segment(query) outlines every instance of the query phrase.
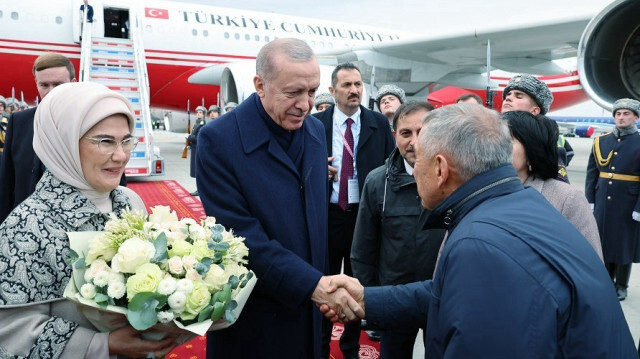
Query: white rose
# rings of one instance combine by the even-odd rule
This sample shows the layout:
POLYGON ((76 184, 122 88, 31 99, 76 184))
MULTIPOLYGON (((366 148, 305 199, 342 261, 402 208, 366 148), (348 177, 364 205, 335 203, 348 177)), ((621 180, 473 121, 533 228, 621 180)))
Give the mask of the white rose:
POLYGON ((189 229, 190 235, 193 240, 203 240, 205 241, 209 239, 207 233, 207 231, 201 226, 197 224, 195 224, 189 227, 189 229))
POLYGON ((149 216, 149 221, 155 223, 159 223, 157 224, 173 221, 178 221, 178 217, 175 211, 172 211, 169 206, 155 206, 151 208, 151 212, 152 212, 149 216))
POLYGON ((118 272, 125 273, 134 273, 139 266, 150 261, 155 254, 155 249, 153 244, 149 241, 137 238, 132 238, 125 241, 120 247, 117 254, 112 258, 112 269, 118 272))
POLYGON ((174 241, 185 241, 188 237, 188 231, 184 227, 184 231, 178 227, 176 228, 172 228, 164 229, 163 232, 164 232, 167 239, 167 243, 170 244, 174 241))
POLYGON ((200 274, 194 269, 189 269, 186 274, 185 278, 186 278, 192 281, 200 280, 201 278, 200 274))
POLYGON ((175 310, 175 311, 179 312, 183 311, 186 304, 186 300, 187 298, 186 294, 180 291, 176 291, 168 297, 168 303, 171 309, 175 310))
POLYGON ((189 279, 184 278, 179 280, 178 280, 176 284, 176 291, 183 292, 181 293, 187 294, 191 292, 193 288, 193 282, 189 279))
POLYGON ((167 262, 167 264, 169 271, 170 272, 176 275, 181 275, 185 272, 183 266, 183 262, 181 258, 177 256, 175 256, 170 258, 167 262))
POLYGON ((174 318, 175 317, 173 313, 169 311, 161 311, 157 313, 157 318, 160 323, 165 324, 171 322, 174 318))
POLYGON ((84 283, 86 284, 83 284, 80 290, 80 293, 84 298, 89 299, 93 299, 96 294, 95 286, 89 283, 84 283))
POLYGON ((85 260, 87 264, 92 264, 96 260, 100 258, 106 261, 110 261, 116 253, 116 249, 111 239, 104 233, 95 237, 90 240, 89 245, 88 252, 85 260))
POLYGON ((220 291, 228 281, 229 275, 224 272, 226 271, 216 264, 212 264, 209 269, 203 280, 210 292, 220 291))
POLYGON ((159 294, 166 295, 170 295, 175 292, 176 288, 177 281, 173 278, 169 276, 167 276, 159 283, 158 288, 157 290, 159 294))
POLYGON ((184 268, 187 270, 193 269, 194 267, 198 262, 195 256, 189 255, 187 255, 182 257, 182 260, 184 268))
POLYGON ((107 295, 112 298, 117 299, 119 299, 123 297, 126 293, 126 288, 124 282, 115 281, 111 282, 110 282, 107 288, 107 295))
POLYGON ((93 279, 93 284, 97 286, 102 287, 106 286, 109 282, 109 274, 110 273, 105 270, 101 270, 103 271, 98 272, 93 279))

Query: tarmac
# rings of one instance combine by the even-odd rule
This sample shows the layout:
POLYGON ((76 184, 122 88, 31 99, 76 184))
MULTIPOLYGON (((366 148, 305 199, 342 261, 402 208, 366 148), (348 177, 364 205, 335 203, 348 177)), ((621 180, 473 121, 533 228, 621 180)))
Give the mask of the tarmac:
MULTIPOLYGON (((156 130, 154 136, 156 146, 160 148, 161 154, 165 160, 165 174, 161 176, 134 178, 128 180, 133 181, 166 180, 175 180, 190 192, 196 190, 196 180, 189 176, 189 157, 185 159, 181 158, 185 143, 185 133, 178 133, 156 130)), ((635 342, 637 344, 640 337, 640 264, 633 265, 627 299, 620 302, 635 342)), ((584 187, 587 164, 593 141, 591 138, 567 138, 576 153, 567 169, 568 175, 572 185, 584 191, 584 187)), ((422 343, 422 335, 420 332, 414 351, 414 358, 424 358, 424 349, 422 343)))

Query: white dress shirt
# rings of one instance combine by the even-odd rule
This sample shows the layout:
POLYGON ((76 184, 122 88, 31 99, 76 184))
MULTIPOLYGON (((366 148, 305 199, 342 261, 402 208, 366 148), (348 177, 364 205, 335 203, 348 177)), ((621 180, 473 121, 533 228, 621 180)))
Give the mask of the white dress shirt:
POLYGON ((354 153, 354 178, 357 178, 356 159, 356 155, 361 125, 360 117, 361 111, 359 108, 352 116, 348 116, 343 113, 335 105, 333 116, 332 149, 332 153, 334 157, 331 165, 338 169, 337 178, 339 180, 332 182, 333 190, 330 199, 331 203, 337 204, 338 202, 340 183, 340 175, 342 163, 343 149, 343 135, 346 131, 347 127, 346 119, 350 118, 354 121, 351 126, 351 130, 354 141, 354 147, 352 150, 354 153))

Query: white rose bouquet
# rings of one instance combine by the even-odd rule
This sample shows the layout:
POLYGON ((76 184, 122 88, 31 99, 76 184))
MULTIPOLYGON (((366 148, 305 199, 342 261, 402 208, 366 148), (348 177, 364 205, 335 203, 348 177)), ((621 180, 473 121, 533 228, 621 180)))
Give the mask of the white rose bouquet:
MULTIPOLYGON (((222 329, 234 323, 243 307, 256 281, 255 275, 246 268, 248 251, 243 238, 235 236, 211 217, 207 217, 199 223, 189 218, 178 220, 176 213, 165 206, 156 206, 148 216, 138 212, 125 212, 119 219, 113 213, 103 232, 69 232, 73 276, 65 290, 65 297, 80 303, 107 311, 125 314, 128 322, 137 330, 147 330, 158 323, 165 324, 172 323, 199 336, 210 330, 222 329)), ((98 316, 86 315, 101 330, 113 330, 113 319, 103 320, 98 316)))

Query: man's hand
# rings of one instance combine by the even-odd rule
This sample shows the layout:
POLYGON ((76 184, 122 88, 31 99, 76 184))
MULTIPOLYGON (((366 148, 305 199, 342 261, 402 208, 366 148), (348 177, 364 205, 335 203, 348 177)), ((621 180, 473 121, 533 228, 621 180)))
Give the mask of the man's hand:
POLYGON ((364 306, 363 295, 363 288, 357 279, 351 278, 345 275, 338 275, 334 276, 322 276, 316 287, 311 298, 326 316, 326 317, 334 322, 339 320, 344 321, 352 321, 364 317, 364 310, 360 303, 364 306), (323 306, 327 309, 322 310, 323 306))
POLYGON ((336 181, 338 180, 337 175, 338 171, 337 168, 331 166, 331 164, 334 158, 333 156, 329 157, 328 158, 328 164, 329 162, 328 169, 328 179, 331 180, 336 181))
POLYGON ((326 318, 333 322, 340 321, 344 322, 358 320, 364 317, 364 289, 357 279, 343 275, 325 276, 320 280, 312 298, 326 318), (333 296, 334 301, 322 300, 315 300, 314 298, 318 292, 323 292, 333 296))

